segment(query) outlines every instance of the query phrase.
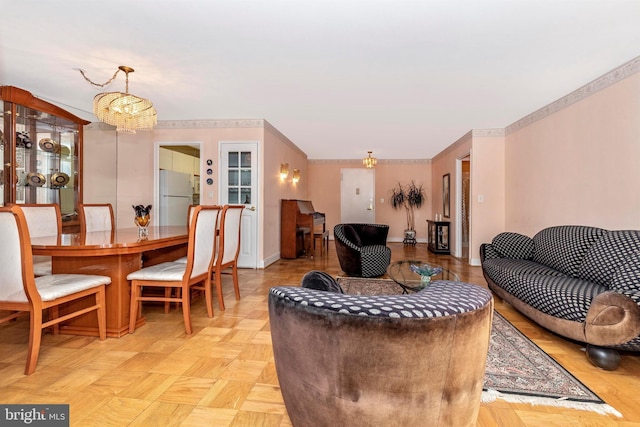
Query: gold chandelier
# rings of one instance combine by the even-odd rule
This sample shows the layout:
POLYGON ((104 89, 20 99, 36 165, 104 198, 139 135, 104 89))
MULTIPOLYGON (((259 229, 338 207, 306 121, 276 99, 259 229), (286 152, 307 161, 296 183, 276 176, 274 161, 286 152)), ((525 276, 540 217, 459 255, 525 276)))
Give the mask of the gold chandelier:
POLYGON ((374 157, 372 157, 372 151, 368 151, 368 156, 364 158, 363 159, 363 164, 364 164, 366 168, 373 168, 377 163, 377 159, 374 157))
POLYGON ((116 127, 116 132, 134 133, 138 130, 151 130, 157 123, 157 113, 151 101, 143 98, 138 97, 129 93, 128 82, 129 73, 135 72, 133 68, 126 66, 119 66, 118 69, 110 80, 103 84, 97 84, 88 79, 82 69, 80 71, 84 78, 91 84, 102 87, 112 82, 120 71, 124 72, 126 76, 126 80, 125 93, 119 92, 107 92, 96 95, 93 102, 93 112, 100 121, 116 127))

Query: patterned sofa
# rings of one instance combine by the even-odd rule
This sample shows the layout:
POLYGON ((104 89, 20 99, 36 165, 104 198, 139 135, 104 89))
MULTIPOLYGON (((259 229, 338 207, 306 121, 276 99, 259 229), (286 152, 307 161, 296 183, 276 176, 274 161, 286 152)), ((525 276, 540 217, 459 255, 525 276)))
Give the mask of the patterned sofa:
POLYGON ((389 226, 381 224, 365 224, 351 223, 349 224, 337 224, 334 228, 334 237, 338 259, 342 269, 347 275, 352 276, 369 278, 382 276, 386 271, 391 259, 391 249, 386 244, 389 226))
POLYGON ((491 290, 525 315, 542 326, 560 335, 587 344, 587 357, 595 365, 608 370, 616 369, 620 362, 619 350, 640 351, 640 231, 632 230, 610 231, 595 227, 566 225, 543 229, 532 238, 517 233, 507 232, 497 235, 490 244, 482 244, 480 250, 483 273, 491 290))

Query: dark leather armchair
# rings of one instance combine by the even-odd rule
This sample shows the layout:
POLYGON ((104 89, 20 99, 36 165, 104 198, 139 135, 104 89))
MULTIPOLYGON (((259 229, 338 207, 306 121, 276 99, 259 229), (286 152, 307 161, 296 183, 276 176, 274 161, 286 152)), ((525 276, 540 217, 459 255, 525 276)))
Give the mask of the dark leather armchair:
POLYGON ((341 268, 348 276, 367 277, 378 277, 384 275, 391 259, 391 249, 386 244, 389 226, 380 224, 362 224, 353 223, 349 224, 339 224, 334 227, 334 238, 338 257, 341 268))

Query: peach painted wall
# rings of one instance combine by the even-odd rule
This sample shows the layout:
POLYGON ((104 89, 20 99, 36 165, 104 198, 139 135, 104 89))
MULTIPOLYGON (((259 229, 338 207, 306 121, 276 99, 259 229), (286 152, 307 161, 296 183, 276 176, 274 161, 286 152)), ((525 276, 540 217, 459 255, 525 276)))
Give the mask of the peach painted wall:
POLYGON ((472 134, 470 210, 471 215, 469 245, 469 264, 474 265, 480 265, 479 247, 483 243, 491 241, 495 235, 505 230, 505 140, 503 130, 473 130, 472 134), (498 136, 491 136, 494 132, 498 136))
MULTIPOLYGON (((423 184, 428 199, 421 209, 417 210, 415 217, 418 241, 426 242, 427 232, 426 220, 431 213, 431 165, 429 160, 379 160, 375 168, 375 222, 390 225, 388 241, 402 241, 406 222, 406 215, 404 211, 394 211, 389 203, 390 190, 399 182, 405 184, 413 180, 418 184, 423 184)), ((340 222, 341 176, 341 168, 362 168, 362 159, 356 160, 309 160, 309 198, 313 203, 316 210, 326 214, 326 226, 333 236, 333 227, 340 222)))
POLYGON ((265 130, 264 143, 265 147, 264 154, 263 191, 263 222, 262 226, 264 239, 263 244, 263 259, 266 266, 280 258, 280 237, 281 199, 299 199, 306 200, 309 181, 307 166, 307 155, 273 127, 267 126, 265 130), (285 179, 280 178, 280 163, 289 163, 290 175, 285 179), (301 177, 298 183, 292 183, 292 175, 294 167, 301 171, 301 177))
POLYGON ((518 129, 506 133, 506 229, 532 235, 545 227, 562 224, 581 224, 613 229, 640 229, 640 193, 637 189, 640 178, 638 163, 640 158, 640 72, 631 75, 564 108, 518 129))

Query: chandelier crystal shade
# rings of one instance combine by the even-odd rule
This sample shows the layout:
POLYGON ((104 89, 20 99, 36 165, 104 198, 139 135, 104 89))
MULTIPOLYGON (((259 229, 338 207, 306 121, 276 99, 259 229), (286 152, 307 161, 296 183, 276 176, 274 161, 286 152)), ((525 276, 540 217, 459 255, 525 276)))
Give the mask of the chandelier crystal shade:
MULTIPOLYGON (((128 84, 128 75, 135 70, 127 66, 120 66, 119 69, 109 82, 101 85, 92 82, 85 77, 86 80, 95 85, 99 86, 103 86, 111 82, 120 70, 126 74, 126 80, 125 93, 119 92, 107 92, 96 95, 93 102, 93 112, 99 120, 105 123, 116 127, 116 132, 134 133, 138 130, 151 130, 157 123, 157 113, 151 101, 131 94, 129 93, 128 84)), ((80 70, 83 75, 85 74, 80 70)))
POLYGON ((368 156, 364 158, 363 159, 363 164, 364 164, 366 168, 373 168, 377 163, 377 159, 374 157, 372 157, 372 151, 368 151, 368 156))

